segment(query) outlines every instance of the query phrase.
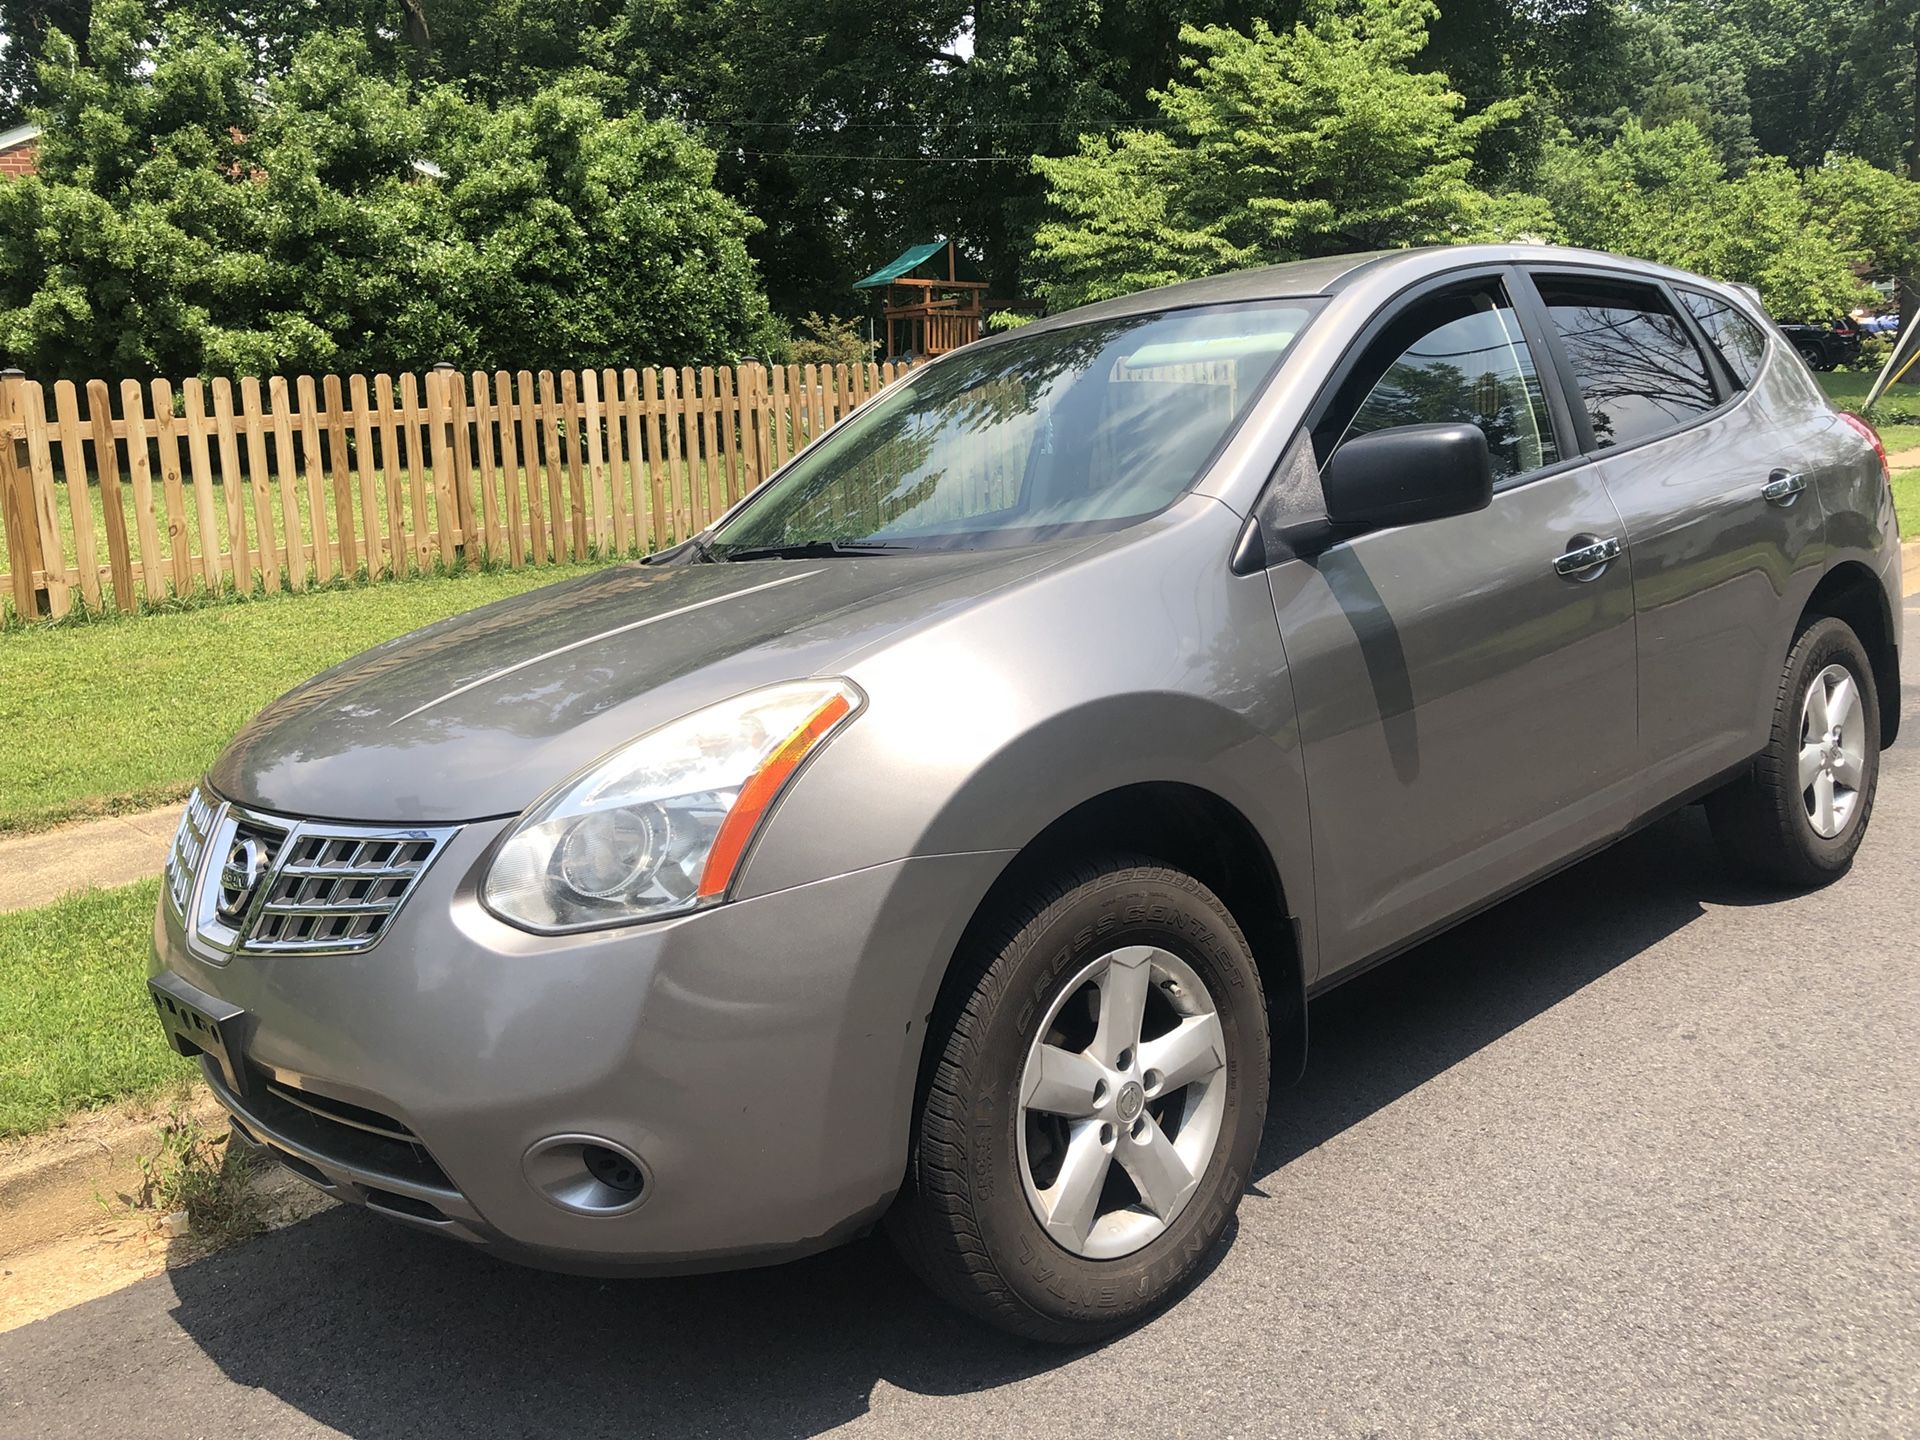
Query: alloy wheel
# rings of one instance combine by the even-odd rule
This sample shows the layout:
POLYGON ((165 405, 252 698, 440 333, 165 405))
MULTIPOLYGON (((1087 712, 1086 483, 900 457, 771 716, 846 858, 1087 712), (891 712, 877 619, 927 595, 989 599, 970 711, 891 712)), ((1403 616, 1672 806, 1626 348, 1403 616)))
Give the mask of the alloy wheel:
POLYGON ((1019 1084, 1019 1160, 1027 1199, 1044 1229, 1064 1250, 1089 1259, 1114 1259, 1133 1253, 1165 1233, 1196 1192, 1220 1139, 1227 1089, 1225 1040, 1218 1011, 1205 985, 1190 965, 1165 949, 1141 945, 1117 949, 1086 966, 1056 997, 1029 1052, 1019 1084))
POLYGON ((1866 720, 1858 685, 1844 665, 1830 664, 1812 679, 1803 706, 1797 776, 1808 816, 1815 833, 1828 840, 1841 835, 1856 813, 1866 769, 1866 720))

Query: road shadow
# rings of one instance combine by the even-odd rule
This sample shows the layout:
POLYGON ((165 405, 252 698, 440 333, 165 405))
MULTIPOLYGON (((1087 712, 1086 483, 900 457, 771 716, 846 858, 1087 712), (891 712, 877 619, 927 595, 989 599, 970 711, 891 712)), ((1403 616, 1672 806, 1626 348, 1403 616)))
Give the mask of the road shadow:
POLYGON ((1318 998, 1310 1007, 1308 1061, 1298 1084, 1276 1092, 1254 1172, 1256 1181, 1345 1130, 1700 918, 1706 904, 1733 906, 1773 903, 1782 895, 1734 877, 1719 858, 1702 810, 1692 806, 1318 998))
MULTIPOLYGON (((236 1384, 263 1389, 318 1422, 359 1440, 422 1435, 500 1436, 545 1433, 754 1437, 816 1434, 865 1413, 878 1383, 934 1396, 987 1391, 1070 1361, 1076 1353, 1023 1344, 972 1324, 936 1303, 878 1239, 780 1268, 683 1279, 608 1282, 528 1272, 355 1210, 342 1209, 171 1274, 178 1326, 236 1384)), ((1726 879, 1696 814, 1678 816, 1354 982, 1315 1005, 1313 1051, 1301 1085, 1278 1092, 1256 1175, 1270 1173, 1626 962, 1702 914, 1703 902, 1744 904, 1765 898, 1726 879)))

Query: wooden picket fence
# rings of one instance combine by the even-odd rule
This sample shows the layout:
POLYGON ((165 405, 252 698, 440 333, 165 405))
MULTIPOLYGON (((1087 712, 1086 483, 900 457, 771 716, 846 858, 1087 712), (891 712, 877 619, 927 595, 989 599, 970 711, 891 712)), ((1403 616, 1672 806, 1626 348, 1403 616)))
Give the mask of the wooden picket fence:
POLYGON ((874 366, 709 367, 460 373, 444 366, 422 374, 215 380, 36 383, 13 371, 0 378, 0 486, 7 566, 0 588, 20 617, 65 615, 76 605, 124 610, 196 591, 301 589, 340 576, 399 577, 421 569, 550 563, 653 551, 694 533, 906 368, 874 366))

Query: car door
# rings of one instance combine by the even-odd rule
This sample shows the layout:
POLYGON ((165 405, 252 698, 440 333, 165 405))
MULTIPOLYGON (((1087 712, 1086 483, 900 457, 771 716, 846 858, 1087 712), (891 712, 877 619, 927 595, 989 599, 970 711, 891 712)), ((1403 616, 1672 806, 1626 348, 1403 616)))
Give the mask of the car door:
POLYGON ((1818 562, 1824 527, 1819 500, 1806 472, 1827 416, 1777 395, 1748 389, 1764 359, 1765 339, 1729 305, 1696 293, 1692 311, 1667 285, 1616 274, 1541 268, 1530 273, 1571 379, 1575 428, 1621 513, 1632 574, 1638 637, 1639 748, 1647 808, 1655 807, 1750 759, 1764 741, 1792 615, 1806 595, 1795 573, 1818 562))
POLYGON ((1594 467, 1571 458, 1566 411, 1556 378, 1541 368, 1538 323, 1514 307, 1508 271, 1452 279, 1403 299, 1372 324, 1318 403, 1283 465, 1319 469, 1352 434, 1401 424, 1471 420, 1487 434, 1497 482, 1490 506, 1476 513, 1359 535, 1268 571, 1297 704, 1310 803, 1322 979, 1398 947, 1614 833, 1630 811, 1634 757, 1635 676, 1630 577, 1616 545, 1621 522, 1594 467))

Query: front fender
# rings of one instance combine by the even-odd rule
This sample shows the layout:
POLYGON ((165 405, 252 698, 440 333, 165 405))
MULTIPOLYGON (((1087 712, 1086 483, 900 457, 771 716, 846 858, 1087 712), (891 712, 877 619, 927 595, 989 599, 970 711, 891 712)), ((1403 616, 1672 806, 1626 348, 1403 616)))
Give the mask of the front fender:
MULTIPOLYGON (((1016 854, 1056 820, 1089 799, 1135 783, 1170 782, 1209 791, 1243 814, 1266 846, 1294 914, 1303 920, 1303 965, 1313 974, 1312 875, 1305 780, 1286 661, 1265 576, 1235 577, 1226 568, 1239 518, 1216 502, 1191 496, 1174 510, 1077 559, 863 657, 848 671, 869 697, 864 713, 814 758, 779 805, 743 874, 742 894, 759 894, 902 858, 998 851, 1016 854)), ((984 894, 952 897, 970 914, 984 894)), ((928 957, 943 972, 947 957, 928 957)))

